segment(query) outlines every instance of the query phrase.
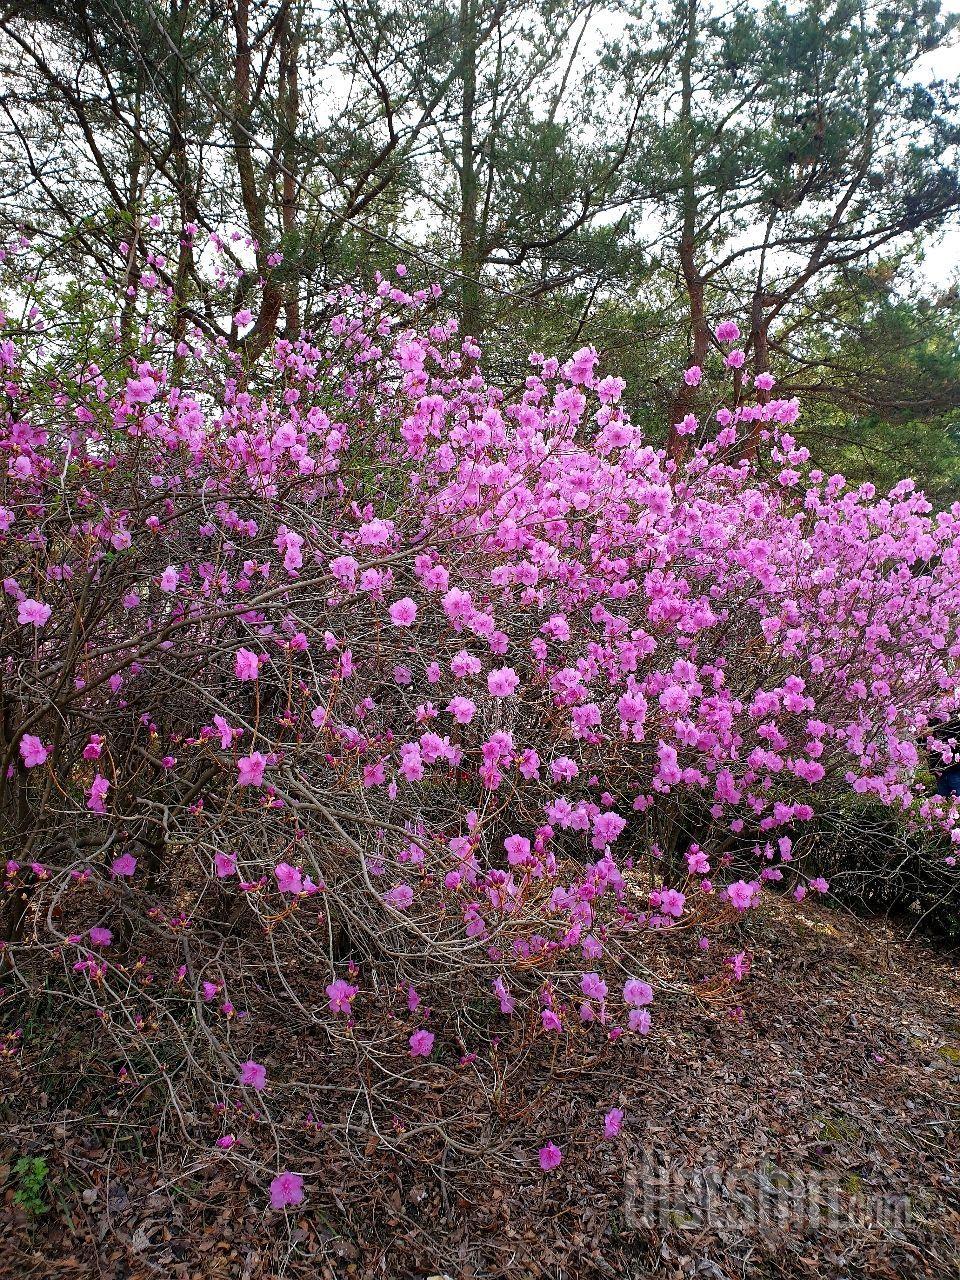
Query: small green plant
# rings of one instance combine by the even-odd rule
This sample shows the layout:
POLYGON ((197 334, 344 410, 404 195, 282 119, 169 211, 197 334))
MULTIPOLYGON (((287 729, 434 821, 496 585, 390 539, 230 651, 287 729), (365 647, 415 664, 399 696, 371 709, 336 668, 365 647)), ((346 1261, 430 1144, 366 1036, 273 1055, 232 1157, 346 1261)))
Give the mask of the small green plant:
POLYGON ((15 1203, 32 1216, 42 1215, 48 1211, 48 1206, 45 1202, 45 1190, 50 1168, 43 1157, 22 1157, 16 1163, 13 1171, 18 1183, 18 1188, 13 1197, 15 1203))

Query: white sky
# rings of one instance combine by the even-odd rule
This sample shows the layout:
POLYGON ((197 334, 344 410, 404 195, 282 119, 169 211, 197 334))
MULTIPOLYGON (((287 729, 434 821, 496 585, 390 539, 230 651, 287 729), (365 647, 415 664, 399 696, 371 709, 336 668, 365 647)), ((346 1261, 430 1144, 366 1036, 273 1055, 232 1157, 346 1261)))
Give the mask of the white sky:
MULTIPOLYGON (((926 247, 923 274, 936 286, 945 286, 953 276, 960 275, 960 217, 958 217, 937 242, 932 242, 926 247)), ((951 78, 960 76, 960 45, 947 50, 941 50, 926 57, 923 61, 924 73, 922 80, 927 81, 939 78, 951 78)), ((944 0, 942 12, 953 14, 960 13, 960 0, 944 0)))

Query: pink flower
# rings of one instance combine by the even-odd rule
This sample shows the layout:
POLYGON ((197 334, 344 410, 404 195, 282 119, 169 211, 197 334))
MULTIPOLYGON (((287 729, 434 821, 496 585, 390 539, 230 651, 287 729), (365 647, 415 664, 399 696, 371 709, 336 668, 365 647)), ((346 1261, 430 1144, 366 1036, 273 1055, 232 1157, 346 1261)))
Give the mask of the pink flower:
POLYGON ((459 724, 465 725, 470 723, 476 711, 476 706, 472 699, 462 696, 456 696, 448 703, 447 710, 459 724))
POLYGON ((774 386, 775 380, 772 374, 766 372, 762 372, 755 377, 754 382, 755 387, 761 390, 768 391, 774 386))
POLYGON ((338 978, 326 986, 325 990, 328 997, 330 1010, 335 1013, 349 1013, 351 1004, 358 992, 358 988, 350 984, 343 979, 338 978))
POLYGON ((739 369, 744 365, 746 357, 744 352, 739 349, 735 349, 726 356, 724 362, 727 367, 735 369, 739 369))
POLYGON ((145 374, 141 379, 128 379, 126 386, 126 398, 129 403, 150 403, 156 395, 158 387, 156 380, 145 374))
POLYGON ((407 884, 403 883, 394 887, 384 895, 384 901, 392 907, 398 910, 404 910, 410 907, 414 900, 414 890, 407 884))
POLYGON ((278 1210, 294 1205, 300 1204, 304 1200, 303 1181, 302 1176, 289 1172, 284 1171, 272 1180, 270 1186, 270 1202, 273 1209, 278 1210))
POLYGON ((261 752, 254 751, 250 755, 239 758, 237 762, 238 778, 238 785, 259 787, 262 785, 266 758, 261 752))
POLYGON ((682 915, 685 903, 685 894, 673 889, 665 889, 660 892, 660 909, 663 914, 679 919, 682 915))
POLYGON ((521 866, 531 861, 531 845, 530 840, 517 834, 513 834, 504 839, 504 846, 508 857, 508 861, 511 866, 521 866))
POLYGON ((32 625, 37 628, 44 626, 51 615, 51 607, 47 605, 32 599, 24 599, 18 603, 18 624, 23 625, 32 625))
POLYGON ((236 855, 219 853, 215 855, 214 862, 216 875, 220 878, 226 878, 236 873, 237 867, 237 860, 236 855))
POLYGON ((598 814, 593 818, 592 823, 594 832, 591 843, 593 848, 600 850, 617 839, 626 826, 626 821, 619 815, 612 811, 598 814))
POLYGON ((257 654, 246 648, 240 647, 235 656, 235 673, 238 680, 245 681, 258 679, 261 659, 257 654))
POLYGON ((704 853, 696 846, 692 846, 686 855, 688 871, 692 874, 707 874, 710 870, 710 864, 704 853))
POLYGON ((106 813, 105 800, 110 787, 109 781, 97 773, 88 792, 87 807, 90 811, 101 814, 106 813))
POLYGON ((507 697, 513 695, 519 684, 519 678, 513 668, 509 666, 491 670, 488 675, 487 683, 490 694, 497 697, 507 697))
POLYGON ((735 980, 740 981, 746 976, 750 968, 750 959, 746 952, 740 952, 731 956, 725 961, 726 965, 730 968, 735 980))
POLYGON ((541 1019, 544 1030, 549 1031, 560 1031, 562 1027, 561 1019, 553 1009, 546 1008, 541 1011, 541 1019))
POLYGON ((715 335, 718 341, 724 343, 737 340, 740 336, 740 332, 739 327, 735 321, 727 320, 720 323, 715 330, 715 335))
POLYGON ((106 947, 112 944, 112 933, 109 929, 102 927, 94 927, 89 930, 89 935, 92 945, 99 947, 106 947))
POLYGON ((265 1066, 252 1060, 248 1060, 241 1064, 239 1071, 239 1078, 241 1085, 252 1087, 258 1091, 264 1089, 266 1085, 267 1075, 265 1066))
POLYGON ((386 767, 384 759, 370 764, 364 765, 363 774, 363 784, 365 788, 370 788, 382 785, 386 779, 386 767))
POLYGON ((511 1015, 516 1005, 516 1000, 509 992, 503 979, 498 978, 491 983, 495 995, 497 996, 500 1006, 501 1012, 506 1015, 511 1015))
POLYGON ((694 387, 698 386, 702 379, 702 371, 699 366, 693 365, 685 370, 684 375, 684 380, 687 386, 694 387))
POLYGON ((230 1150, 237 1140, 233 1134, 226 1134, 217 1139, 216 1144, 217 1147, 223 1150, 230 1150))
POLYGON ((634 1006, 641 1006, 651 1003, 654 997, 653 988, 647 983, 638 979, 628 979, 624 986, 623 997, 626 1004, 634 1006))
POLYGON ((19 747, 20 753, 27 768, 42 765, 48 758, 51 748, 44 745, 38 736, 30 734, 24 734, 20 741, 19 747))
POLYGON ((134 875, 137 865, 137 860, 131 853, 125 853, 114 860, 112 864, 112 875, 115 877, 130 877, 134 875))
POLYGON ((643 1036, 649 1033, 651 1022, 651 1017, 649 1011, 645 1008, 640 1009, 634 1008, 630 1010, 628 1022, 630 1030, 637 1032, 643 1036))
POLYGON ((389 616, 394 626, 401 627, 410 627, 416 619, 418 611, 416 603, 410 597, 405 597, 391 604, 389 611, 389 616))
POLYGON ((593 999, 601 1001, 605 999, 607 994, 607 986, 597 973, 585 973, 581 979, 581 989, 584 995, 589 999, 593 999))
POLYGON ((426 1057, 431 1054, 435 1038, 433 1034, 425 1030, 421 1029, 413 1033, 410 1037, 410 1054, 412 1057, 421 1056, 426 1057))
POLYGON ((450 663, 450 669, 453 675, 459 679, 474 675, 478 675, 482 669, 482 664, 479 658, 465 650, 459 650, 454 656, 450 663))
POLYGON ((302 873, 299 869, 285 862, 280 862, 274 869, 275 875, 280 892, 287 894, 297 895, 302 893, 304 888, 303 884, 302 873))
POLYGON ((541 1147, 538 1154, 539 1162, 541 1169, 545 1172, 551 1171, 561 1164, 563 1157, 561 1149, 552 1142, 548 1142, 545 1146, 541 1147))
POLYGON ((755 882, 750 883, 740 880, 728 886, 727 893, 728 899, 738 912, 742 912, 753 906, 759 890, 755 882))
POLYGON ((226 750, 230 748, 234 737, 235 731, 221 715, 214 715, 214 724, 220 735, 221 745, 222 749, 226 750))
POLYGON ((168 593, 176 592, 179 582, 179 574, 177 569, 171 565, 166 567, 160 575, 159 584, 161 591, 168 593))
POLYGON ((614 1107, 604 1116, 604 1139, 611 1140, 616 1138, 620 1133, 624 1117, 624 1110, 614 1107))
POLYGON ((238 328, 244 328, 252 323, 253 317, 252 313, 248 308, 243 308, 236 313, 233 318, 235 323, 238 328))

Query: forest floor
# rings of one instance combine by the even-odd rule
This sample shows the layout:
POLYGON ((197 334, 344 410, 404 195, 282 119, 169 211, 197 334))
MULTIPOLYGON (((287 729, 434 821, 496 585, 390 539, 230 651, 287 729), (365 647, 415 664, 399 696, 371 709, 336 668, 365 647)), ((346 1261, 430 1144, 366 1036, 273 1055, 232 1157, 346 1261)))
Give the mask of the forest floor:
MULTIPOLYGON (((738 1012, 681 1000, 647 1040, 588 1071, 555 1063, 530 1064, 539 1075, 510 1129, 509 1142, 522 1159, 487 1163, 467 1158, 450 1143, 413 1162, 371 1140, 360 1159, 342 1160, 319 1140, 303 1152, 309 1192, 300 1216, 263 1212, 263 1195, 246 1184, 239 1165, 220 1159, 160 1164, 149 1145, 107 1137, 117 1104, 105 1096, 101 1115, 51 1108, 26 1045, 0 1062, 4 1123, 0 1133, 0 1277, 27 1280, 187 1278, 233 1280, 448 1277, 452 1280, 680 1277, 738 1280, 874 1280, 960 1277, 960 998, 955 955, 911 938, 887 922, 859 920, 820 904, 773 902, 751 923, 754 966, 738 1012), (47 1161, 47 1213, 29 1215, 15 1204, 17 1159, 27 1154, 47 1161), (565 1149, 561 1167, 545 1176, 530 1159, 547 1134, 565 1149), (611 1143, 600 1138, 603 1111, 614 1103, 626 1111, 623 1134, 611 1143)), ((495 1132, 496 1117, 481 1114, 480 1106, 464 1127, 495 1132)))

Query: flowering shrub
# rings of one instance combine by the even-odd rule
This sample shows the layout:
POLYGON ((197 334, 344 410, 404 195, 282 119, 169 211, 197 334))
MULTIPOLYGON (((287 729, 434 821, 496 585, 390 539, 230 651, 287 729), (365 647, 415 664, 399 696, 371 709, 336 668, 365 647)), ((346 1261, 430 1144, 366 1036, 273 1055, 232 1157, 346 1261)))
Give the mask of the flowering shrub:
MULTIPOLYGON (((221 1116, 274 1127, 270 1203, 279 1210, 310 1194, 292 1168, 303 1111, 296 1079, 271 1076, 272 1043, 257 1021, 268 1007, 358 1053, 364 1084, 490 1063, 499 1043, 547 1042, 573 1055, 656 1031, 664 991, 690 990, 655 958, 686 964, 703 992, 725 990, 747 975, 749 958, 714 945, 770 886, 826 892, 827 881, 803 874, 804 835, 821 804, 853 791, 904 812, 915 825, 954 833, 954 809, 923 797, 916 777, 931 750, 950 757, 936 730, 954 711, 960 604, 960 508, 937 514, 907 480, 884 499, 813 470, 788 433, 799 407, 758 387, 758 401, 681 424, 694 445, 680 466, 643 438, 621 409, 622 381, 601 375, 589 348, 564 363, 535 354, 525 386, 513 396, 483 382, 474 346, 425 311, 434 296, 381 283, 374 297, 342 290, 326 335, 278 344, 268 367, 251 374, 198 335, 172 353, 153 327, 130 360, 57 367, 36 335, 0 346, 6 397, 2 431, 2 795, 6 996, 43 983, 65 1020, 88 1025, 125 1076, 162 1078, 186 1132, 189 1089, 221 1116), (759 421, 766 445, 763 475, 735 459, 738 434, 759 421)), ((557 1168, 563 1153, 545 1133, 539 1166, 557 1168)), ((611 1110, 603 1134, 615 1139, 624 1114, 611 1110)))

